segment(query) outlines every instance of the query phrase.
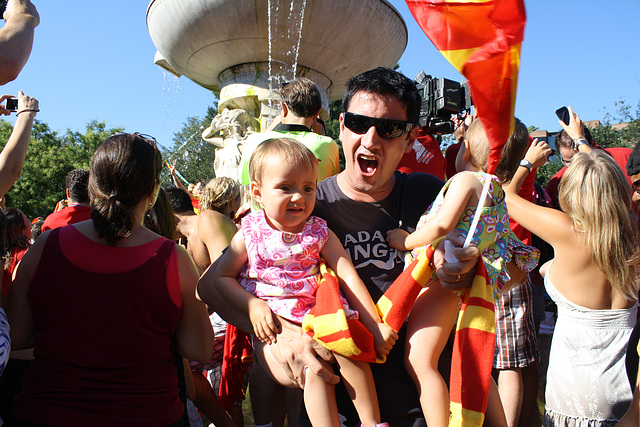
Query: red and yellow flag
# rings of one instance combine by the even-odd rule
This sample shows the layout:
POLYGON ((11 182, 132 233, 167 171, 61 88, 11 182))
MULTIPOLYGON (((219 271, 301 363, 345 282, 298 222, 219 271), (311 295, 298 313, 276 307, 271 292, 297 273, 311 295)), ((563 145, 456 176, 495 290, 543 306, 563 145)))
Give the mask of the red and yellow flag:
POLYGON ((460 73, 468 79, 472 97, 478 118, 482 121, 491 146, 488 173, 494 172, 501 155, 502 149, 514 127, 514 113, 521 45, 523 38, 526 19, 524 0, 405 0, 415 19, 435 46, 460 73))

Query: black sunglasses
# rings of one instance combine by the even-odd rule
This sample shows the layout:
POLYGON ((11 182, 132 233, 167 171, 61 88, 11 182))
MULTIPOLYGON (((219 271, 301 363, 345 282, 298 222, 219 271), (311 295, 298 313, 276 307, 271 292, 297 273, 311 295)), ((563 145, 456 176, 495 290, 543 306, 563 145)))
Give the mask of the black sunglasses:
POLYGON ((359 134, 365 134, 372 126, 375 127, 377 134, 383 138, 396 138, 401 136, 408 132, 413 128, 414 124, 399 120, 375 118, 348 112, 344 112, 344 126, 353 132, 359 134))

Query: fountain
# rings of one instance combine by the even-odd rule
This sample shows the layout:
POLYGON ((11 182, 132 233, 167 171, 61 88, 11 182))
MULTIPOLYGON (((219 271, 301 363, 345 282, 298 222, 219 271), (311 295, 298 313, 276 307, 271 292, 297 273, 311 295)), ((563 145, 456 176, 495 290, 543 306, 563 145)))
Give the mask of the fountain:
POLYGON ((328 110, 329 101, 341 98, 348 78, 361 72, 379 66, 393 67, 401 57, 407 42, 407 30, 403 18, 387 0, 153 0, 148 5, 146 18, 150 36, 157 49, 154 62, 177 76, 183 75, 205 88, 219 94, 218 111, 241 109, 256 119, 263 127, 276 114, 269 102, 274 99, 273 89, 278 89, 278 79, 290 80, 297 76, 306 76, 317 84, 322 94, 324 110, 328 110))

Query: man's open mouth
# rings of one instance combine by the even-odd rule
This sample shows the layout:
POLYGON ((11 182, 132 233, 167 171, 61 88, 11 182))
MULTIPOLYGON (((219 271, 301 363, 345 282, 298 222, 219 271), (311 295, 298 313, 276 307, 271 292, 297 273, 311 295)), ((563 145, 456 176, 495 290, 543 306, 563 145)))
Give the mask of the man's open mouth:
POLYGON ((361 172, 366 175, 371 175, 377 170, 378 164, 378 159, 374 156, 358 155, 357 159, 361 172))

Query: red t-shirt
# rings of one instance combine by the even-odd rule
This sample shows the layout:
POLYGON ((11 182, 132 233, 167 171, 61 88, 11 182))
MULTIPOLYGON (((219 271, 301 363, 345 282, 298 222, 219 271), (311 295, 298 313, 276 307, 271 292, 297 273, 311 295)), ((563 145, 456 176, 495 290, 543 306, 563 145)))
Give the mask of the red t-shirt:
POLYGON ((413 172, 423 172, 431 174, 443 180, 445 179, 445 160, 439 146, 438 141, 429 134, 420 129, 417 137, 413 144, 412 149, 409 153, 405 153, 397 168, 401 172, 409 174, 413 172))
POLYGON ((90 219, 91 208, 88 206, 76 204, 77 205, 71 205, 59 211, 53 213, 47 216, 41 228, 42 232, 49 230, 84 221, 90 219))
MULTIPOLYGON (((632 185, 630 178, 625 172, 627 163, 632 151, 632 149, 624 147, 608 147, 603 150, 608 153, 615 161, 622 170, 630 186, 632 185)), ((546 191, 551 199, 551 208, 560 209, 559 202, 559 185, 562 177, 568 168, 563 167, 549 180, 545 188, 546 191)), ((603 149, 602 147, 596 145, 596 149, 603 149)))

